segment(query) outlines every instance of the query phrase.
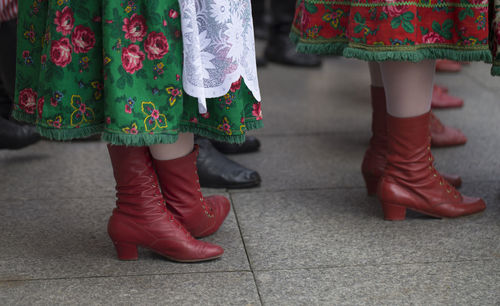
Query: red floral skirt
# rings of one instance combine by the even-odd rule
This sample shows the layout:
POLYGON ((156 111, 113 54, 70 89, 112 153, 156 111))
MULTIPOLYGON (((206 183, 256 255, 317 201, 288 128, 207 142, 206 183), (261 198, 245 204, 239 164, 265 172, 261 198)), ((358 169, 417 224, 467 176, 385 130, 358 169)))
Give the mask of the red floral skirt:
POLYGON ((489 46, 488 0, 432 0, 428 1, 370 0, 298 0, 291 36, 301 53, 332 54, 372 61, 397 60, 417 62, 426 59, 448 59, 460 61, 491 61, 492 55, 489 46))

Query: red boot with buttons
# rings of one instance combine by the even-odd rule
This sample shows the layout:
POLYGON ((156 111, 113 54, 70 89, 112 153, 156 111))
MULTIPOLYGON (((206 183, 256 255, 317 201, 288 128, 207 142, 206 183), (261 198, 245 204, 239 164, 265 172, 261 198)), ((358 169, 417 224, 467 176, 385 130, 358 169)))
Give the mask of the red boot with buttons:
POLYGON ((204 237, 212 234, 216 232, 222 224, 230 211, 230 203, 228 199, 219 195, 203 197, 200 186, 196 163, 198 152, 198 146, 195 144, 195 150, 186 156, 172 160, 154 160, 154 165, 160 181, 162 192, 168 208, 185 228, 189 231, 196 237, 204 237))
POLYGON ((220 246, 197 240, 182 226, 166 208, 158 183, 157 177, 153 168, 151 156, 148 147, 132 147, 108 145, 108 149, 112 163, 114 175, 116 182, 117 199, 115 208, 108 224, 108 232, 116 248, 120 260, 138 260, 138 245, 147 248, 173 261, 186 262, 196 262, 214 259, 222 256, 224 251, 220 246))
POLYGON ((430 216, 451 218, 474 214, 482 211, 487 207, 482 199, 463 196, 452 186, 446 182, 433 166, 433 157, 430 150, 430 132, 429 128, 430 118, 430 111, 420 116, 408 118, 397 118, 387 114, 388 147, 387 162, 385 170, 378 187, 377 194, 381 202, 386 220, 405 220, 406 210, 410 209, 430 216))
MULTIPOLYGON (((372 136, 370 140, 370 145, 365 153, 362 165, 362 173, 367 189, 368 195, 375 195, 379 181, 383 173, 386 164, 387 144, 386 105, 385 92, 383 87, 379 87, 371 86, 372 118, 372 136)), ((462 182, 460 176, 456 175, 442 174, 442 175, 449 183, 458 188, 462 182)))

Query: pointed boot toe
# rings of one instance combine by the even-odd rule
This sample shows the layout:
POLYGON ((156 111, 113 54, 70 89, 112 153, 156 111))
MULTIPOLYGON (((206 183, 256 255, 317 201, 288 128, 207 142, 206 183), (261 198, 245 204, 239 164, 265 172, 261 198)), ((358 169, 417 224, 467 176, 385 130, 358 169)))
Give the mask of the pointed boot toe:
POLYGON ((230 207, 229 200, 222 196, 214 196, 206 198, 202 194, 201 190, 199 173, 197 169, 197 160, 199 148, 196 144, 194 149, 189 155, 172 160, 154 160, 154 165, 158 176, 162 191, 167 207, 174 215, 179 222, 195 237, 204 237, 215 233, 224 221, 229 211, 230 207))
POLYGON ((192 235, 196 237, 205 237, 213 234, 218 230, 225 220, 230 211, 230 206, 231 208, 230 202, 226 197, 218 195, 211 196, 205 197, 206 204, 209 208, 210 213, 215 219, 211 227, 206 229, 204 232, 200 232, 192 235))
POLYGON ((444 147, 457 146, 464 145, 467 141, 467 137, 458 129, 451 127, 445 126, 444 129, 438 132, 431 132, 431 145, 435 147, 444 147))
POLYGON ((224 249, 221 247, 217 245, 205 242, 200 246, 200 251, 198 252, 202 255, 205 255, 211 260, 219 258, 224 254, 224 249))
POLYGON ((430 125, 429 125, 431 137, 431 145, 435 147, 441 147, 456 146, 466 144, 467 140, 466 136, 458 129, 444 125, 438 117, 432 112, 430 112, 430 125))
POLYGON ((463 99, 451 95, 447 93, 447 89, 442 87, 436 86, 435 84, 432 96, 431 105, 432 108, 457 108, 461 107, 465 104, 464 103, 463 99))
POLYGON ((385 220, 405 220, 407 208, 430 216, 441 218, 453 218, 477 213, 485 209, 486 205, 482 199, 463 196, 445 180, 443 176, 434 168, 430 145, 430 122, 432 114, 429 112, 419 116, 408 118, 399 118, 388 115, 388 148, 387 163, 384 174, 378 186, 377 194, 381 202, 385 220))
MULTIPOLYGON (((148 147, 132 147, 107 145, 113 167, 113 171, 116 182, 117 207, 113 211, 108 223, 108 233, 115 246, 119 259, 124 260, 138 260, 138 246, 147 248, 171 260, 182 262, 196 262, 214 259, 221 256, 223 252, 220 247, 195 239, 167 208, 159 186, 148 147)), ((196 205, 200 206, 198 198, 196 205)), ((175 187, 182 189, 182 185, 175 187)))
POLYGON ((440 216, 451 218, 455 218, 463 216, 475 214, 481 212, 486 209, 486 204, 481 198, 465 196, 461 196, 461 203, 457 204, 456 202, 444 203, 436 206, 436 213, 440 216))

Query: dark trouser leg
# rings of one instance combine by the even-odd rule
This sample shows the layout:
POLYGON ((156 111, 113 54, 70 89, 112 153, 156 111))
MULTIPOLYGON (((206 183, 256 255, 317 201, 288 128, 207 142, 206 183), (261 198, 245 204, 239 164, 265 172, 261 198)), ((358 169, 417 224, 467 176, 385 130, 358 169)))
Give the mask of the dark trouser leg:
POLYGON ((0 116, 4 118, 8 118, 14 96, 15 85, 16 41, 16 20, 5 22, 0 24, 0 40, 6 43, 0 48, 0 116))
POLYGON ((0 24, 0 41, 5 43, 0 49, 0 149, 18 149, 36 142, 40 139, 40 137, 33 126, 23 125, 8 120, 14 97, 15 89, 16 67, 16 20, 11 21, 0 24))
POLYGON ((289 35, 294 16, 296 0, 272 0, 271 3, 272 19, 272 23, 270 27, 268 43, 265 54, 267 59, 273 62, 287 65, 309 67, 316 67, 320 65, 321 61, 317 56, 308 54, 298 54, 295 49, 295 47, 289 39, 289 35))
POLYGON ((252 14, 254 26, 254 31, 256 39, 268 39, 268 30, 269 22, 268 15, 266 11, 266 0, 251 0, 252 8, 252 14))

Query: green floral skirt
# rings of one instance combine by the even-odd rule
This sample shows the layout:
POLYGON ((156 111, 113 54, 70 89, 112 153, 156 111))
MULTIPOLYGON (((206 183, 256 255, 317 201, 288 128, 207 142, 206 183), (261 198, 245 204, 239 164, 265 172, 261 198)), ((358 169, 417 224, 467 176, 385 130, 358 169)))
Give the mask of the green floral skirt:
POLYGON ((179 132, 190 132, 218 140, 236 143, 243 142, 245 131, 262 127, 261 103, 256 100, 242 79, 234 83, 228 93, 221 97, 207 100, 208 113, 202 115, 198 111, 198 100, 183 93, 182 82, 183 49, 179 5, 177 0, 87 0, 19 0, 16 100, 13 116, 17 119, 36 124, 42 135, 55 140, 68 140, 102 133, 103 139, 115 144, 137 146, 175 142, 179 132))

